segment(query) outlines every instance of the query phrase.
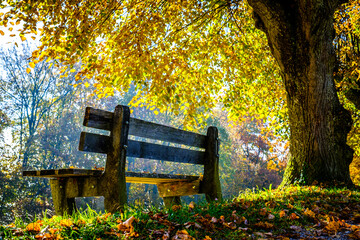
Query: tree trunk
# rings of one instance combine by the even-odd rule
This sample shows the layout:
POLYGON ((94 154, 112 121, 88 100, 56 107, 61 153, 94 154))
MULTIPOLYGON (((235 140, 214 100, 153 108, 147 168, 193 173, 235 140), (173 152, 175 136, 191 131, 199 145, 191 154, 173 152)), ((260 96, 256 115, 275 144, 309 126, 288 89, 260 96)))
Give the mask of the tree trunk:
POLYGON ((335 1, 305 0, 291 0, 285 1, 275 0, 248 0, 249 4, 253 7, 256 26, 265 32, 272 52, 280 67, 287 94, 287 100, 290 128, 290 157, 282 185, 297 183, 308 185, 314 182, 331 183, 338 182, 352 185, 349 172, 349 166, 353 157, 353 151, 346 143, 347 135, 351 128, 352 122, 350 113, 345 110, 340 103, 335 89, 333 73, 335 65, 335 54, 332 43, 334 38, 333 13, 341 2, 335 1))

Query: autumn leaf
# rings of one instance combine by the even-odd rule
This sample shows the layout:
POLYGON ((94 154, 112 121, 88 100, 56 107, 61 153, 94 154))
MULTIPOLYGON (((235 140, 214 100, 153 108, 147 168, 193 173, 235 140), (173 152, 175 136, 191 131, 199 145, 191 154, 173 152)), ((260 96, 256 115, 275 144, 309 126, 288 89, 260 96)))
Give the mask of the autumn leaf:
POLYGON ((267 212, 266 208, 262 208, 262 210, 261 208, 259 213, 261 216, 265 216, 267 213, 267 212))
POLYGON ((35 63, 34 62, 30 62, 29 65, 31 68, 35 68, 35 63))
POLYGON ((70 227, 74 224, 73 223, 71 219, 62 219, 60 222, 60 226, 66 227, 70 227))
POLYGON ((294 220, 299 219, 299 216, 297 214, 293 213, 291 213, 291 215, 289 217, 290 220, 294 220))
POLYGON ((279 214, 280 218, 284 218, 282 217, 286 216, 286 212, 283 210, 281 210, 279 214))
POLYGON ((123 223, 119 223, 117 226, 118 231, 126 232, 128 233, 132 233, 134 232, 134 228, 132 224, 135 220, 135 218, 136 217, 132 216, 124 222, 123 223))
POLYGON ((259 222, 254 225, 258 228, 261 228, 270 229, 274 227, 274 225, 270 223, 266 222, 259 222))
POLYGON ((181 205, 174 205, 171 207, 172 211, 174 211, 175 212, 181 209, 181 205))
POLYGON ((31 72, 31 68, 27 68, 26 71, 28 74, 31 72))
POLYGON ((180 230, 178 231, 177 231, 175 236, 171 239, 174 240, 194 240, 196 239, 189 235, 189 233, 185 230, 180 230))
POLYGON ((1 30, 0 29, 0 34, 3 36, 6 34, 1 30))
POLYGON ((313 211, 308 209, 307 207, 305 211, 304 210, 304 215, 309 217, 314 218, 316 217, 314 212, 313 211))
POLYGON ((36 223, 29 223, 26 228, 27 231, 32 232, 39 232, 41 231, 41 227, 40 223, 34 222, 36 223))

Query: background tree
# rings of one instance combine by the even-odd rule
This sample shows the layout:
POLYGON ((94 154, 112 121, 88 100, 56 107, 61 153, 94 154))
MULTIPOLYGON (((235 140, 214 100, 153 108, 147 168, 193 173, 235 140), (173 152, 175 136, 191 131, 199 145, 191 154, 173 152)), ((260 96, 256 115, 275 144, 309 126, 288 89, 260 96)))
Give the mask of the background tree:
MULTIPOLYGON (((4 99, 1 105, 8 107, 10 115, 14 116, 13 118, 16 122, 13 126, 19 126, 19 143, 23 168, 28 167, 29 158, 34 154, 34 146, 38 137, 37 130, 44 120, 48 112, 50 112, 55 105, 62 101, 67 100, 67 96, 73 93, 73 88, 68 78, 75 78, 71 75, 67 78, 59 78, 57 73, 52 69, 49 68, 51 63, 44 61, 35 65, 32 69, 28 68, 32 51, 28 45, 22 45, 22 52, 14 47, 0 52, 0 60, 3 72, 1 79, 0 92, 4 99)), ((34 161, 31 165, 35 166, 34 161)))

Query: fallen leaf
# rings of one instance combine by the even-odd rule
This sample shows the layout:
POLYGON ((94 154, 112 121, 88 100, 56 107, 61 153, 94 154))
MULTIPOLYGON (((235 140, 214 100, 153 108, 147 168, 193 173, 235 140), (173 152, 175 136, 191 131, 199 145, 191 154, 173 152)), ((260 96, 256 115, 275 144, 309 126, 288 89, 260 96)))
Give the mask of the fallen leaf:
POLYGON ((260 208, 260 215, 264 216, 268 213, 267 212, 266 208, 262 208, 261 210, 260 208))
POLYGON ((32 232, 39 232, 41 231, 41 227, 40 223, 29 223, 26 228, 27 231, 32 232))
POLYGON ((280 218, 281 218, 285 216, 286 216, 286 212, 283 210, 281 210, 279 214, 280 218))
POLYGON ((290 220, 294 220, 299 219, 299 215, 298 217, 295 213, 292 213, 289 217, 290 220))
POLYGON ((64 219, 60 221, 60 226, 67 227, 71 227, 73 224, 72 220, 70 219, 64 219))
POLYGON ((178 231, 177 231, 175 236, 171 239, 174 240, 195 240, 195 238, 194 238, 188 234, 189 233, 185 230, 180 230, 178 231))

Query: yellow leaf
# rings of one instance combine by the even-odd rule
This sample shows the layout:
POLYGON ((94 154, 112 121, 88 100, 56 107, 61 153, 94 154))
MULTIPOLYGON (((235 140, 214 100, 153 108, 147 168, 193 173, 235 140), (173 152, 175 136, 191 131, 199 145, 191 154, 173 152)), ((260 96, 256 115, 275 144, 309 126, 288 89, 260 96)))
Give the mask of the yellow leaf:
POLYGON ((154 114, 157 115, 160 113, 158 111, 154 111, 154 114))
POLYGON ((30 73, 31 71, 30 67, 29 69, 28 67, 26 70, 27 73, 30 73))
POLYGON ((35 67, 35 63, 34 62, 30 62, 29 65, 32 69, 33 68, 35 67))
POLYGON ((37 37, 31 36, 31 37, 34 41, 36 38, 37 37))
POLYGON ((85 82, 84 85, 87 89, 90 85, 88 82, 85 82))
POLYGON ((71 219, 64 219, 60 221, 60 226, 67 227, 71 227, 73 224, 71 219))
POLYGON ((0 29, 0 34, 4 36, 4 32, 1 30, 0 29))
POLYGON ((308 216, 312 218, 315 218, 316 217, 314 212, 311 210, 308 209, 308 208, 304 211, 304 215, 308 216))
POLYGON ((284 217, 286 214, 284 210, 281 210, 279 214, 280 218, 284 217))
POLYGON ((20 36, 21 40, 24 41, 27 39, 23 36, 20 36))
POLYGON ((31 223, 27 225, 26 230, 29 231, 40 232, 41 230, 41 228, 40 223, 31 223))

